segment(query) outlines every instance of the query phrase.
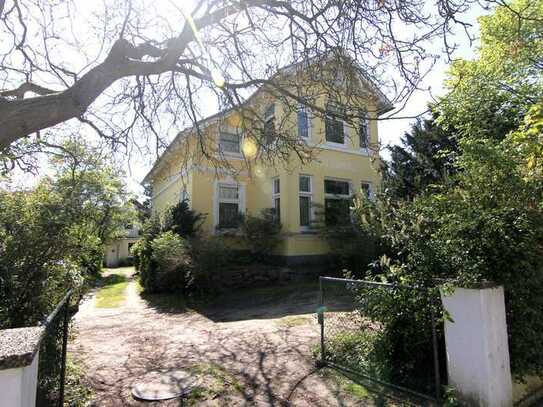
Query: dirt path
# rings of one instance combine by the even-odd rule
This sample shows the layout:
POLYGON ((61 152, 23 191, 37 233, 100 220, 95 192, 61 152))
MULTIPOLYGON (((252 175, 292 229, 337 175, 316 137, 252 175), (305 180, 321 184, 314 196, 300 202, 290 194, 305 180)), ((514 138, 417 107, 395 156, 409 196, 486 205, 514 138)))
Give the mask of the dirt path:
POLYGON ((312 348, 318 340, 318 328, 313 313, 316 307, 317 292, 308 290, 295 290, 280 302, 256 291, 225 304, 217 304, 204 310, 172 310, 162 302, 144 301, 140 296, 134 280, 128 284, 124 304, 116 309, 96 308, 91 297, 82 305, 75 319, 78 332, 77 339, 70 346, 70 352, 84 362, 87 380, 95 392, 94 406, 128 406, 151 405, 171 406, 186 405, 176 399, 160 403, 144 403, 136 401, 130 395, 131 385, 147 372, 158 369, 186 368, 207 376, 210 391, 190 400, 189 404, 221 406, 280 406, 284 405, 307 406, 340 406, 362 404, 342 392, 338 381, 320 374, 313 374, 314 362, 311 356, 312 348))

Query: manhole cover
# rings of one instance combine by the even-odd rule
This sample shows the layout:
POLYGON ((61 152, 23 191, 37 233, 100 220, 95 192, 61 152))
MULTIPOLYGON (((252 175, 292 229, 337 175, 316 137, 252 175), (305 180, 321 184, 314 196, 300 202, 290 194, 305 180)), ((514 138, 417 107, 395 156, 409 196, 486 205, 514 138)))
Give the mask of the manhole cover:
POLYGON ((196 377, 184 370, 161 370, 150 372, 139 378, 138 382, 133 385, 132 390, 132 395, 138 399, 151 401, 164 400, 180 397, 190 392, 196 383, 196 377))

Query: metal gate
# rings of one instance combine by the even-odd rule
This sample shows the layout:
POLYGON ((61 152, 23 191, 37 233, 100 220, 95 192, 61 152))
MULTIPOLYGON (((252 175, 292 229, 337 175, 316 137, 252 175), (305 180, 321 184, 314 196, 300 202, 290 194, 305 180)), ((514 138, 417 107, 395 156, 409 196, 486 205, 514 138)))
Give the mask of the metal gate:
POLYGON ((360 280, 326 277, 320 277, 320 304, 318 315, 321 333, 320 350, 320 364, 354 374, 400 391, 438 403, 441 399, 440 356, 439 346, 442 329, 437 324, 436 316, 441 314, 441 303, 435 290, 360 280))

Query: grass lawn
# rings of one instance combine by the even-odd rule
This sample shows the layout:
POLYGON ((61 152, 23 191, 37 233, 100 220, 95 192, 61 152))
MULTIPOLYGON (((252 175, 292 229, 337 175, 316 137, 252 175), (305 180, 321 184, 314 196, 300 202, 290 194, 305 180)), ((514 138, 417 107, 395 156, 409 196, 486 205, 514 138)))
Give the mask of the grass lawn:
POLYGON ((113 269, 104 269, 102 283, 103 287, 99 289, 96 298, 96 308, 116 308, 122 305, 125 299, 125 295, 129 280, 128 276, 132 273, 133 269, 132 267, 123 267, 125 268, 113 269))

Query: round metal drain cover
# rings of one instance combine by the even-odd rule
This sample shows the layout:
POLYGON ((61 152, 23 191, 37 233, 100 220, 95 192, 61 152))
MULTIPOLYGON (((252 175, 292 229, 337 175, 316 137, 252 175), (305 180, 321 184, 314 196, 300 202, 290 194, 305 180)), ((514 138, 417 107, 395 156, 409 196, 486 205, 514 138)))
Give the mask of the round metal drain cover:
POLYGON ((189 393, 196 383, 196 377, 184 370, 159 370, 157 371, 152 371, 139 378, 138 382, 133 385, 132 390, 132 395, 137 399, 150 401, 165 400, 180 397, 189 393))

